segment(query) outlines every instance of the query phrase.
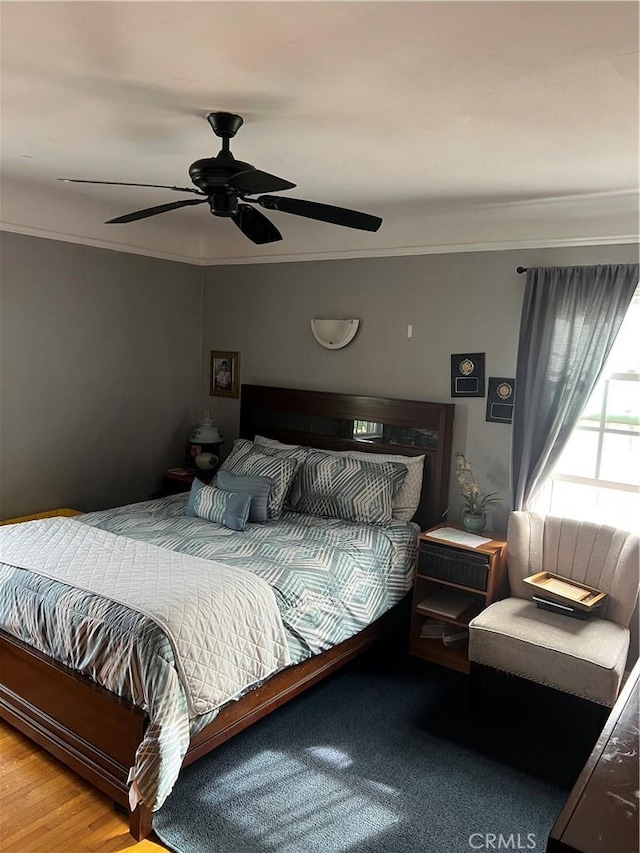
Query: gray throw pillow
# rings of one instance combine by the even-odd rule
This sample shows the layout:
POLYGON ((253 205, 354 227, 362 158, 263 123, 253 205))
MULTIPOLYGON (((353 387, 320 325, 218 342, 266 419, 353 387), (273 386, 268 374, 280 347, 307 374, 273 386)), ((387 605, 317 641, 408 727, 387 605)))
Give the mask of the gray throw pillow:
POLYGON ((193 516, 225 526, 233 530, 241 531, 245 530, 251 503, 251 496, 222 490, 210 485, 207 485, 196 479, 193 483, 186 509, 184 514, 193 516))
POLYGON ((228 471, 220 471, 217 476, 215 484, 220 490, 251 496, 251 502, 248 521, 252 523, 265 523, 268 519, 268 501, 273 481, 267 476, 244 476, 235 474, 228 471))
POLYGON ((261 477, 267 477, 273 482, 268 501, 268 516, 269 520, 280 517, 290 486, 299 467, 306 454, 304 450, 283 452, 267 447, 259 447, 249 440, 239 439, 234 442, 232 451, 222 465, 220 470, 244 476, 261 477))
POLYGON ((185 510, 185 515, 195 517, 196 515, 194 507, 194 502, 197 495, 201 489, 205 484, 196 477, 193 481, 185 510))

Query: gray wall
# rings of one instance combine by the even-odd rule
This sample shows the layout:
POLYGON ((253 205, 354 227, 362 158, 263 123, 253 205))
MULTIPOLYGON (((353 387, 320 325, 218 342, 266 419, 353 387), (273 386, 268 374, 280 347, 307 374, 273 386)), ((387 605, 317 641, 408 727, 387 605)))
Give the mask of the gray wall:
POLYGON ((63 506, 89 510, 145 499, 158 488, 162 469, 182 463, 187 433, 199 417, 202 385, 201 267, 4 232, 1 236, 0 284, 2 289, 0 391, 0 518, 5 518, 63 506))
MULTIPOLYGON (((520 316, 525 279, 514 272, 517 265, 563 265, 637 261, 637 245, 472 253, 276 264, 210 267, 205 270, 203 370, 207 372, 210 349, 237 350, 241 352, 241 381, 246 382, 450 402, 450 354, 460 352, 486 352, 486 376, 514 376, 520 316), (338 351, 323 350, 313 338, 308 324, 312 317, 360 318, 362 327, 349 347, 338 351), (408 323, 413 324, 413 339, 406 340, 408 323)), ((453 447, 467 454, 484 491, 498 491, 506 500, 491 520, 493 529, 503 531, 506 525, 511 426, 485 422, 486 399, 457 399, 453 447)), ((208 378, 203 407, 209 407, 227 440, 224 451, 228 451, 238 428, 239 401, 208 396, 208 378)), ((458 492, 452 477, 451 493, 452 519, 457 518, 458 492)))
MULTIPOLYGON (((0 322, 0 519, 65 505, 90 510, 144 499, 158 487, 162 469, 182 462, 186 436, 205 408, 210 408, 227 439, 226 452, 237 432, 238 401, 208 397, 209 350, 240 350, 242 380, 248 382, 449 402, 449 361, 451 352, 485 351, 488 375, 514 375, 524 278, 515 274, 516 265, 556 265, 637 261, 638 246, 617 246, 203 268, 4 232, 0 236, 1 315, 0 322), (342 351, 323 351, 311 337, 310 317, 360 317, 362 326, 354 342, 342 351), (413 340, 406 341, 406 324, 413 323, 413 340)), ((482 487, 507 496, 510 426, 485 423, 485 399, 457 400, 454 448, 464 451, 473 463, 482 487)), ((505 526, 506 504, 492 521, 498 531, 505 526)), ((458 489, 452 484, 453 518, 458 489)))

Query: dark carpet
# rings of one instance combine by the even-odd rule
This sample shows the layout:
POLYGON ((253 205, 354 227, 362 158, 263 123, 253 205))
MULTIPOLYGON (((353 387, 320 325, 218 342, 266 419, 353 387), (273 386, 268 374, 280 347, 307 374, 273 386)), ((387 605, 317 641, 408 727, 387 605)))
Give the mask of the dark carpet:
POLYGON ((391 672, 365 662, 332 676, 183 771, 176 787, 153 821, 158 837, 178 853, 466 853, 476 850, 499 849, 545 850, 547 835, 588 753, 591 743, 576 743, 543 720, 527 720, 522 707, 502 708, 502 713, 480 715, 469 709, 465 676, 415 661, 391 672))

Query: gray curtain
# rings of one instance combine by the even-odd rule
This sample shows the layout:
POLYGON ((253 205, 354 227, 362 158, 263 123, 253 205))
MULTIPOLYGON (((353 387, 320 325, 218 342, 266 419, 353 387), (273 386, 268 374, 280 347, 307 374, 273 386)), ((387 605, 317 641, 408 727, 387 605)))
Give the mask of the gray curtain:
POLYGON ((553 469, 597 382, 637 286, 640 264, 618 264, 612 265, 537 268, 528 269, 521 323, 516 374, 516 398, 513 415, 511 469, 511 492, 512 508, 526 511, 537 491, 553 469))

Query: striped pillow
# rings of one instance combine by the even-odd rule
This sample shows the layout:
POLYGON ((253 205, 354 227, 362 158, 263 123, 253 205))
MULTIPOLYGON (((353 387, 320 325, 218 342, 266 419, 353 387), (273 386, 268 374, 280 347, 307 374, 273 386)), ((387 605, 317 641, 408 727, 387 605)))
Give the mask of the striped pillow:
MULTIPOLYGON (((425 455, 411 456, 400 454, 373 453, 365 451, 350 450, 344 451, 325 451, 328 455, 345 456, 378 464, 384 462, 400 463, 407 466, 407 474, 403 482, 395 495, 393 505, 393 518, 402 521, 411 521, 419 507, 422 489, 425 455)), ((299 446, 284 444, 276 440, 256 434, 255 440, 256 444, 280 449, 299 449, 299 446)))
POLYGON ((295 479, 290 500, 291 507, 294 511, 311 515, 339 518, 349 521, 367 524, 385 525, 391 523, 393 516, 393 500, 407 473, 406 465, 396 463, 373 463, 347 457, 337 457, 317 451, 310 451, 295 479))
POLYGON ((282 451, 267 447, 258 447, 251 441, 240 439, 235 442, 230 454, 222 465, 220 470, 243 476, 262 477, 268 477, 272 482, 268 503, 268 519, 279 518, 282 511, 286 497, 295 475, 306 454, 305 450, 287 451, 282 451))
POLYGON ((255 523, 265 523, 268 519, 268 501, 271 490, 271 480, 266 477, 251 477, 234 474, 228 471, 220 471, 216 478, 216 487, 225 491, 249 495, 251 499, 251 503, 248 522, 255 523))
POLYGON ((245 529, 251 504, 251 496, 222 490, 203 483, 196 479, 193 483, 185 514, 193 516, 225 526, 231 529, 241 531, 245 529))

